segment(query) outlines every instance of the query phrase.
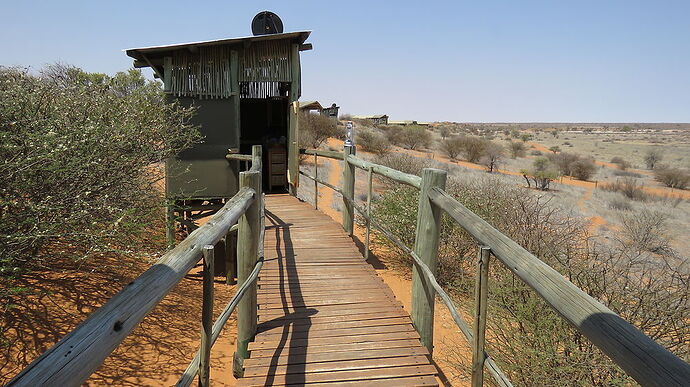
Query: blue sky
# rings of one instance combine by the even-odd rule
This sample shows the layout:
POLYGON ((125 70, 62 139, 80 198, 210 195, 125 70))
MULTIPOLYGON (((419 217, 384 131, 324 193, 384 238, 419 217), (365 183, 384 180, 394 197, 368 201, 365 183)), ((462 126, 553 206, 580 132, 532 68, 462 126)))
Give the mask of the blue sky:
POLYGON ((126 48, 250 35, 250 19, 260 10, 269 9, 280 15, 287 31, 312 30, 313 51, 303 52, 303 100, 318 99, 322 104, 339 103, 342 112, 357 114, 387 113, 392 119, 443 120, 473 122, 690 122, 690 1, 469 1, 401 1, 391 2, 359 1, 328 2, 320 1, 136 1, 0 1, 0 64, 38 67, 58 61, 76 65, 88 71, 112 73, 129 68, 132 62, 121 50, 126 48))

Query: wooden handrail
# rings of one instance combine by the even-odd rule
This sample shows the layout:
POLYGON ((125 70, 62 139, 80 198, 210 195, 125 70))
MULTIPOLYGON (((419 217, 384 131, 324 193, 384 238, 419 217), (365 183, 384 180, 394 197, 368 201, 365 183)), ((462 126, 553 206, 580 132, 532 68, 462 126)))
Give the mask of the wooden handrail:
POLYGON ((10 381, 8 386, 37 386, 46 385, 77 386, 83 383, 102 363, 105 359, 129 334, 139 323, 182 279, 187 273, 200 260, 203 246, 217 243, 239 219, 257 198, 257 192, 249 188, 243 188, 232 198, 205 224, 193 232, 182 242, 164 255, 150 268, 130 283, 82 323, 34 361, 10 381))
POLYGON ((493 255, 529 286, 556 311, 639 383, 645 386, 680 386, 690 382, 690 365, 653 340, 565 278, 559 272, 552 268, 468 209, 443 190, 435 188, 428 192, 429 198, 442 209, 474 238, 491 249, 493 255))
POLYGON ((315 155, 334 159, 343 160, 344 156, 343 152, 335 151, 331 151, 311 149, 300 149, 300 153, 302 154, 315 155))
POLYGON ((406 173, 382 165, 369 162, 361 159, 355 156, 348 156, 347 161, 359 168, 365 170, 371 169, 375 173, 386 177, 397 182, 409 185, 418 189, 421 187, 422 178, 419 176, 406 173))

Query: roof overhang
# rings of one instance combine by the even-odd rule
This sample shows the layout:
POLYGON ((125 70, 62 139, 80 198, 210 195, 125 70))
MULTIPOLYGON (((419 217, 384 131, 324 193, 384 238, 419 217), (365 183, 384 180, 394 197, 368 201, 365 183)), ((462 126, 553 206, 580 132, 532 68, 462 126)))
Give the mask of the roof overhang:
MULTIPOLYGON (((126 49, 126 54, 138 61, 142 61, 147 62, 154 58, 165 56, 165 54, 174 51, 184 49, 194 52, 200 47, 225 45, 230 46, 237 46, 248 47, 255 42, 275 40, 289 40, 301 45, 300 50, 306 50, 311 49, 311 44, 303 44, 309 36, 312 31, 298 31, 285 33, 261 35, 248 37, 229 38, 214 40, 156 46, 126 49)), ((139 67, 149 67, 147 66, 136 66, 139 67)))

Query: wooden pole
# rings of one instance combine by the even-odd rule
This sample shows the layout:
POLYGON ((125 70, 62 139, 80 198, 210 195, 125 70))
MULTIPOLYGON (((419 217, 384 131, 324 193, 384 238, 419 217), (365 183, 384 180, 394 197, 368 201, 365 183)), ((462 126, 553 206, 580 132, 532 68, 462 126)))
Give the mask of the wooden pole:
POLYGON ((168 201, 166 208, 166 243, 169 250, 173 248, 175 244, 175 220, 174 201, 168 201))
POLYGON ((371 212, 371 204, 373 189, 373 169, 369 166, 368 173, 368 182, 367 203, 366 214, 367 212, 366 226, 365 249, 365 260, 368 260, 370 251, 370 244, 371 212))
MULTIPOLYGON (((237 272, 237 281, 240 286, 247 280, 259 258, 259 245, 261 230, 261 173, 257 171, 240 172, 240 188, 248 187, 255 191, 255 200, 238 221, 237 272)), ((238 328, 237 349, 234 357, 233 372, 236 377, 241 377, 243 373, 243 360, 248 357, 248 343, 253 340, 257 325, 257 288, 255 282, 250 287, 238 306, 237 324, 238 328)))
POLYGON ((299 149, 298 145, 299 129, 299 103, 295 100, 290 106, 288 142, 288 173, 289 193, 293 196, 297 196, 297 189, 299 185, 299 149))
POLYGON ((231 285, 236 284, 237 268, 237 231, 230 229, 224 238, 225 240, 225 252, 226 266, 225 264, 226 272, 226 284, 231 285))
MULTIPOLYGON (((428 191, 435 187, 445 189, 447 172, 439 169, 425 168, 422 172, 422 180, 420 189, 416 231, 415 252, 431 271, 435 277, 437 273, 437 254, 440 231, 440 224, 442 213, 441 209, 430 201, 428 191)), ((432 285, 415 265, 413 269, 412 300, 412 320, 423 344, 431 354, 433 350, 433 334, 434 312, 435 291, 432 285)))
POLYGON ((352 237, 354 229, 354 208, 352 204, 354 200, 355 170, 355 166, 348 162, 348 155, 356 155, 355 145, 346 143, 344 147, 343 172, 343 183, 342 188, 344 199, 343 197, 342 217, 343 227, 348 234, 352 237), (348 197, 351 201, 346 200, 348 197))
POLYGON ((317 182, 318 176, 318 158, 317 154, 314 154, 314 177, 315 175, 314 183, 314 208, 318 210, 318 180, 317 182))
POLYGON ((214 273, 215 251, 213 245, 205 245, 202 250, 203 258, 203 289, 202 312, 201 337, 199 368, 198 378, 199 386, 206 387, 210 385, 210 354, 212 343, 213 309, 214 295, 214 273))
POLYGON ((483 386, 483 379, 484 363, 486 359, 484 347, 485 345, 485 337, 487 306, 488 292, 488 274, 491 251, 489 247, 481 246, 479 248, 476 270, 475 294, 474 332, 473 341, 472 376, 472 387, 479 387, 483 386))

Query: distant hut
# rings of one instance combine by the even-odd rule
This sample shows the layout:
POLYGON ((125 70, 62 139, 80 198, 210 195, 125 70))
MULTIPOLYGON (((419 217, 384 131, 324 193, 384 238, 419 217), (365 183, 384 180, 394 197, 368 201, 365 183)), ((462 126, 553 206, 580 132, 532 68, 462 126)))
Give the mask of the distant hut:
POLYGON ((334 103, 329 107, 323 108, 321 114, 330 118, 337 121, 338 120, 339 110, 339 106, 338 106, 334 103))
POLYGON ((301 102, 299 103, 299 107, 300 111, 304 113, 317 114, 321 115, 323 110, 323 108, 321 104, 317 101, 304 101, 306 102, 301 102))
POLYGON ((355 119, 368 121, 375 125, 387 125, 388 123, 388 116, 384 114, 385 115, 379 115, 357 116, 352 117, 355 119))

